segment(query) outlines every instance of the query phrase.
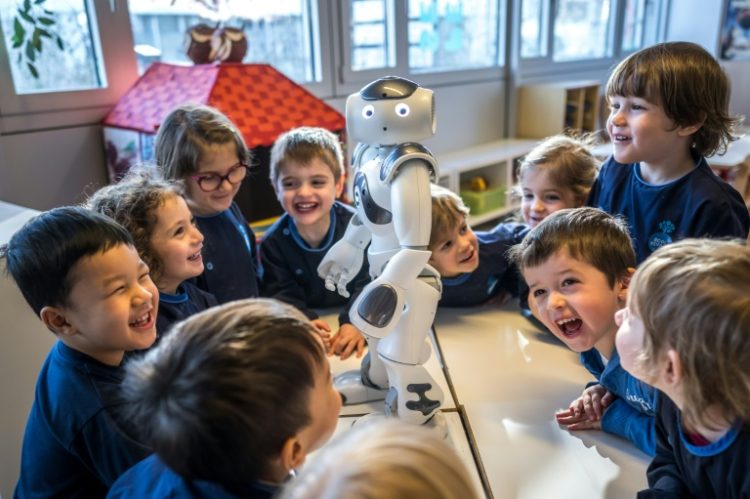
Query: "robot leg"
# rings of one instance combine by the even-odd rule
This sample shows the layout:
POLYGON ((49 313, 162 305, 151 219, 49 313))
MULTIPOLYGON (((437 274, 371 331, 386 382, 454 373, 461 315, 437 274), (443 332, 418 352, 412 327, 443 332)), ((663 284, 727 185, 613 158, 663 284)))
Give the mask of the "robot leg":
POLYGON ((334 386, 342 395, 344 405, 353 405, 373 401, 382 400, 386 397, 388 386, 388 376, 384 363, 377 354, 378 346, 380 339, 365 335, 368 345, 368 352, 363 359, 360 369, 347 371, 334 376, 334 386))
POLYGON ((440 294, 438 281, 436 286, 434 277, 420 277, 415 286, 408 291, 407 304, 402 317, 394 331, 380 342, 378 352, 387 369, 390 389, 384 405, 386 414, 414 424, 422 424, 430 420, 442 404, 444 396, 441 388, 428 372, 424 366, 430 355, 430 348, 427 336, 433 321, 440 294))

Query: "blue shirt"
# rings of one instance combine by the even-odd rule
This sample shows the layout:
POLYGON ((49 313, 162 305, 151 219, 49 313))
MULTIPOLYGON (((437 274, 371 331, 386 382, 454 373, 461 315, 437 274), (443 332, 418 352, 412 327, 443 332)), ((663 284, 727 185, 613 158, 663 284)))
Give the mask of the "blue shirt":
POLYGON ((621 365, 618 353, 615 349, 605 366, 600 354, 595 348, 580 354, 581 363, 598 381, 605 388, 611 392, 617 397, 606 409, 601 420, 602 431, 618 435, 630 441, 646 454, 653 456, 655 452, 655 443, 654 422, 656 389, 638 380, 624 370, 621 365))
POLYGON ((234 300, 259 296, 256 241, 254 233, 235 202, 228 210, 209 217, 196 216, 196 225, 204 236, 202 255, 204 263, 204 272, 193 281, 198 287, 214 295, 220 304, 234 300))
POLYGON ((516 223, 500 223, 490 231, 484 232, 476 232, 479 250, 479 260, 478 267, 472 272, 449 278, 441 278, 443 290, 439 305, 445 307, 463 307, 479 305, 504 291, 508 291, 514 295, 518 294, 519 284, 519 276, 515 266, 511 265, 506 257, 506 253, 510 247, 520 242, 529 230, 528 226, 516 223))
POLYGON ((177 288, 177 294, 172 294, 159 292, 159 305, 156 324, 158 336, 153 348, 174 323, 178 322, 192 315, 219 304, 213 295, 202 290, 189 282, 184 282, 177 288))
POLYGON ((681 420, 681 412, 667 395, 659 392, 657 399, 656 432, 656 455, 647 470, 649 489, 638 493, 638 498, 675 497, 688 497, 726 499, 750 497, 750 431, 739 424, 734 425, 721 439, 704 446, 693 445, 684 435, 681 420))
POLYGON ((120 477, 112 487, 107 496, 108 499, 126 499, 159 498, 182 499, 270 499, 278 490, 277 486, 270 484, 251 481, 247 486, 242 488, 234 487, 230 490, 220 484, 203 480, 191 480, 184 478, 176 473, 162 462, 156 455, 151 455, 130 469, 120 477))
MULTIPOLYGON (((368 265, 366 259, 358 273, 347 286, 351 298, 347 298, 325 288, 325 282, 317 275, 317 268, 330 248, 342 238, 354 213, 353 208, 336 201, 330 212, 330 227, 327 235, 317 248, 311 248, 301 237, 291 216, 284 214, 265 234, 260 247, 260 259, 262 271, 262 296, 272 297, 293 305, 302 311, 309 319, 317 319, 318 315, 313 308, 326 308, 344 306, 352 302, 365 285, 370 281, 368 265)), ((348 306, 339 317, 340 324, 349 323, 348 306)))
POLYGON ((17 498, 34 497, 97 498, 105 495, 109 486, 125 471, 148 454, 149 450, 127 435, 124 422, 118 419, 117 410, 122 407, 117 395, 124 374, 121 368, 106 365, 57 341, 41 368, 36 387, 36 395, 27 423, 23 442, 20 477, 15 492, 17 498))
POLYGON ((625 165, 618 163, 611 156, 603 166, 591 190, 588 201, 589 206, 597 207, 611 214, 622 215, 627 219, 638 262, 642 262, 659 247, 681 239, 693 237, 706 237, 715 238, 730 237, 746 239, 750 228, 750 216, 742 198, 736 190, 713 173, 703 157, 696 158, 696 168, 680 178, 664 185, 657 186, 646 183, 641 176, 639 163, 625 165))

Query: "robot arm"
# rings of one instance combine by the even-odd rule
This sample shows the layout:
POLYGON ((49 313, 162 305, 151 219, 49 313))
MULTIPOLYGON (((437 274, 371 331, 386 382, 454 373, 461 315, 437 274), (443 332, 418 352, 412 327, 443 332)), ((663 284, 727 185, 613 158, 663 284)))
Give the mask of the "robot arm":
POLYGON ((393 217, 393 227, 401 248, 387 261, 379 277, 366 286, 356 301, 353 309, 352 320, 355 325, 367 334, 380 338, 386 336, 397 324, 403 310, 405 293, 415 285, 431 255, 428 249, 431 225, 430 169, 428 163, 420 159, 414 159, 401 165, 390 186, 393 217))
POLYGON ((358 273, 362 266, 365 250, 371 239, 371 235, 369 231, 361 222, 357 215, 353 215, 343 237, 328 251, 318 267, 318 275, 325 280, 326 289, 337 292, 344 297, 349 297, 349 293, 346 288, 348 284, 358 273))

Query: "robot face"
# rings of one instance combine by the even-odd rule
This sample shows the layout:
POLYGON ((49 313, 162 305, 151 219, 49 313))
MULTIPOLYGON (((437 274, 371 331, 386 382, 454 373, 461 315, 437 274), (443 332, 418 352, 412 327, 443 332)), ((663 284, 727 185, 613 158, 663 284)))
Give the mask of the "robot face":
POLYGON ((359 92, 349 96, 346 106, 347 132, 356 141, 374 145, 392 145, 405 142, 416 142, 434 135, 435 128, 433 92, 409 82, 412 86, 400 87, 387 85, 392 82, 409 81, 396 78, 385 78, 372 83, 359 92))

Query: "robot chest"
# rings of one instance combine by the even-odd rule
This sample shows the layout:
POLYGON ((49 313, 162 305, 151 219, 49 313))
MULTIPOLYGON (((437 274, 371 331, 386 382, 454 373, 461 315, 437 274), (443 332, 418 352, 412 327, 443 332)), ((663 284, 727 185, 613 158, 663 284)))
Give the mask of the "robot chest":
POLYGON ((355 175, 353 192, 354 202, 356 208, 359 214, 369 223, 377 226, 390 224, 392 221, 392 213, 382 205, 387 197, 387 186, 377 181, 377 176, 367 175, 364 172, 360 171, 355 175))

